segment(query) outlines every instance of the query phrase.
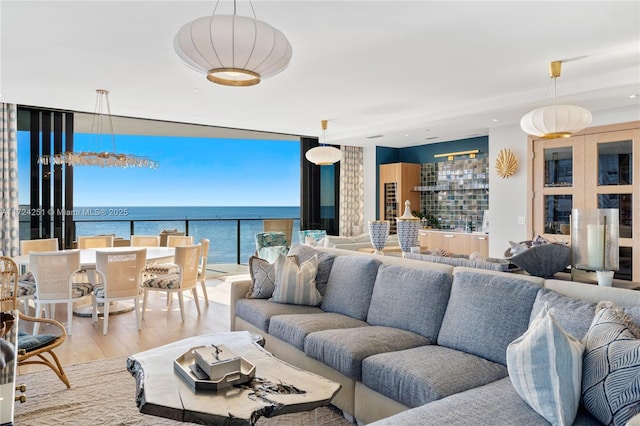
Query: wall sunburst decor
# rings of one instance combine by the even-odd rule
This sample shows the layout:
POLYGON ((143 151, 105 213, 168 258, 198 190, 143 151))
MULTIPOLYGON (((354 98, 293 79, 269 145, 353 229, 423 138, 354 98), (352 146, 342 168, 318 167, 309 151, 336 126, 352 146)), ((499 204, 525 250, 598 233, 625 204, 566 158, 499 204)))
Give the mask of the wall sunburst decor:
POLYGON ((518 163, 517 159, 515 155, 511 150, 507 148, 503 148, 498 154, 496 161, 496 170, 498 175, 504 179, 514 175, 517 169, 518 163))

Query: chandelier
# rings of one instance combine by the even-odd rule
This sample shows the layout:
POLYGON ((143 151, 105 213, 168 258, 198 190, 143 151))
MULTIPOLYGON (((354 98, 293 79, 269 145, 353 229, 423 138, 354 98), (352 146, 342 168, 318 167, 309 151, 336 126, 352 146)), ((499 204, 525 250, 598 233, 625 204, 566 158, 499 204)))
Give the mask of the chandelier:
POLYGON ((530 112, 523 116, 520 123, 522 128, 527 134, 545 139, 565 138, 585 128, 591 123, 592 115, 589 111, 581 107, 574 105, 556 105, 556 81, 561 72, 561 61, 554 61, 550 63, 550 77, 554 79, 554 101, 553 105, 538 108, 530 112))
POLYGON ((116 167, 127 168, 149 168, 154 169, 160 166, 158 162, 145 157, 117 152, 116 147, 114 130, 108 95, 110 91, 102 89, 96 89, 97 94, 95 110, 92 121, 91 136, 94 140, 94 151, 71 151, 48 155, 38 156, 38 164, 47 165, 52 164, 57 165, 80 166, 116 167), (102 141, 109 138, 111 151, 107 150, 107 144, 102 141))
POLYGON ((212 16, 200 17, 182 26, 174 38, 174 48, 178 56, 190 67, 199 72, 206 74, 209 81, 226 86, 250 86, 258 84, 262 79, 279 73, 287 67, 292 55, 292 47, 282 32, 266 23, 255 19, 255 13, 251 1, 249 1, 254 18, 236 15, 236 0, 233 4, 233 15, 214 15, 219 2, 217 2, 212 16))
POLYGON ((341 150, 335 147, 325 145, 326 139, 327 120, 322 120, 321 125, 323 132, 323 140, 322 145, 313 148, 307 151, 305 155, 308 161, 320 166, 333 164, 340 161, 342 158, 342 154, 341 150))

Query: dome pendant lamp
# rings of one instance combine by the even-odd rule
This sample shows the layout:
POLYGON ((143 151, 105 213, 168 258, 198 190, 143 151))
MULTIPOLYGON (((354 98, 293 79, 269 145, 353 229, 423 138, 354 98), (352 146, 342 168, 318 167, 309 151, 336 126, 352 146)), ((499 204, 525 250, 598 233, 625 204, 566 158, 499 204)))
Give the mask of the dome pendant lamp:
POLYGON ((216 15, 214 10, 213 15, 198 18, 182 26, 174 38, 174 47, 177 54, 190 68, 206 75, 209 81, 226 86, 252 86, 257 84, 263 79, 279 73, 287 67, 292 57, 292 46, 282 32, 266 23, 255 19, 255 12, 249 0, 254 17, 237 16, 236 11, 236 1, 234 0, 234 15, 216 15))
POLYGON ((323 141, 322 145, 312 148, 306 152, 305 156, 308 161, 320 166, 333 164, 340 161, 342 158, 342 153, 340 149, 332 146, 328 146, 325 144, 326 138, 327 120, 322 120, 321 124, 323 132, 323 141))
POLYGON ((561 61, 555 61, 550 63, 550 77, 554 79, 554 101, 553 105, 538 108, 528 113, 522 117, 520 124, 523 131, 530 135, 546 139, 564 138, 569 137, 589 126, 592 120, 592 116, 591 112, 581 107, 573 105, 556 105, 556 79, 560 76, 561 70, 561 61))

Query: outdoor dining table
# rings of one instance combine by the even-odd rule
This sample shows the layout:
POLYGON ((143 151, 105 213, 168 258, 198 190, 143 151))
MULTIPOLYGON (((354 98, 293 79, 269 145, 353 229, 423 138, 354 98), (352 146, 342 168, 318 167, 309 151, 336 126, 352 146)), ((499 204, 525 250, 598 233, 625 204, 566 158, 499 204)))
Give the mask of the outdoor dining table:
MULTIPOLYGON (((80 252, 80 259, 81 269, 86 270, 89 277, 89 282, 95 283, 96 251, 120 252, 146 248, 147 252, 147 263, 168 263, 173 262, 175 253, 175 247, 132 247, 109 247, 85 249, 72 249, 80 252)), ((133 311, 133 304, 124 302, 111 302, 109 310, 109 314, 116 314, 133 311)), ((91 303, 85 304, 74 304, 73 312, 75 316, 90 317, 92 314, 92 307, 91 303)), ((12 257, 17 265, 28 267, 30 261, 28 254, 12 257)))

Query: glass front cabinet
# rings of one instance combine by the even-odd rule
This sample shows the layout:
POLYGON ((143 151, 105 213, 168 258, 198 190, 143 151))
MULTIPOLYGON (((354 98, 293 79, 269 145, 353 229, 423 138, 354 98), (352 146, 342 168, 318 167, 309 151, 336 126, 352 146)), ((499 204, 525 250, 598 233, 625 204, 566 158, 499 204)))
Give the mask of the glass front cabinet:
POLYGON ((529 138, 532 155, 529 184, 531 192, 530 214, 532 221, 531 238, 540 235, 552 241, 570 242, 570 224, 572 208, 593 209, 619 209, 619 269, 614 278, 640 282, 640 208, 633 208, 640 200, 640 121, 616 125, 596 127, 585 130, 586 134, 563 139, 544 140, 529 138))

